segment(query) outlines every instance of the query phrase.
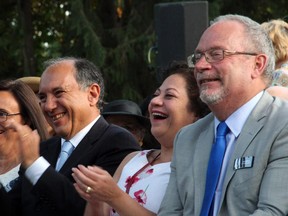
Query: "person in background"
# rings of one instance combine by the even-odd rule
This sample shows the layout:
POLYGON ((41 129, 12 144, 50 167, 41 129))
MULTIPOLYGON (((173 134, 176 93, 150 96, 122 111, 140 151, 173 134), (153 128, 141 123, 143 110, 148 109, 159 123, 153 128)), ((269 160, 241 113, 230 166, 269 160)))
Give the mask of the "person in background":
POLYGON ((273 96, 275 96, 281 98, 285 100, 288 100, 288 89, 287 87, 279 86, 270 86, 266 91, 273 96))
POLYGON ((19 124, 26 125, 32 130, 36 130, 39 135, 40 141, 45 141, 48 137, 48 133, 45 126, 46 120, 40 108, 38 99, 28 85, 21 81, 7 80, 1 80, 0 83, 0 189, 0 203, 1 215, 11 216, 17 213, 13 213, 13 212, 17 206, 12 206, 9 198, 6 193, 10 191, 17 180, 19 175, 19 169, 22 159, 19 155, 19 152, 23 149, 17 144, 18 134, 12 129, 6 129, 7 120, 9 119, 18 122, 19 124))
POLYGON ((143 144, 143 139, 146 133, 146 131, 150 129, 150 123, 148 118, 143 116, 142 116, 140 107, 134 102, 129 100, 119 99, 120 100, 115 100, 110 102, 106 104, 104 104, 102 113, 101 113, 108 123, 114 124, 122 127, 126 129, 132 133, 138 142, 141 147, 143 144))
POLYGON ((11 129, 17 132, 18 144, 22 150, 19 153, 22 159, 21 168, 19 174, 19 180, 15 186, 14 194, 10 194, 12 198, 20 194, 21 200, 12 199, 13 205, 19 207, 17 215, 32 216, 61 216, 65 215, 76 216, 83 215, 86 202, 78 194, 73 185, 72 171, 71 169, 79 164, 88 165, 98 165, 112 175, 123 159, 127 154, 140 149, 138 144, 133 135, 122 128, 115 125, 109 125, 104 118, 100 116, 104 94, 104 81, 101 73, 97 67, 91 62, 85 59, 70 57, 52 59, 45 62, 45 69, 41 77, 39 89, 39 94, 40 105, 46 119, 53 128, 57 135, 39 144, 40 139, 38 134, 27 125, 23 125, 15 121, 8 119, 4 129, 11 129))
POLYGON ((275 19, 267 22, 262 23, 261 25, 266 32, 267 32, 269 36, 272 41, 275 53, 275 62, 276 64, 275 69, 276 69, 273 73, 273 81, 271 85, 274 86, 281 86, 288 87, 288 23, 283 20, 279 19, 275 19))
POLYGON ((240 215, 260 216, 268 215, 283 216, 288 214, 288 121, 287 114, 288 102, 272 96, 264 90, 271 84, 275 62, 273 46, 267 34, 263 29, 260 24, 244 16, 227 14, 216 18, 202 35, 193 55, 189 58, 189 65, 195 67, 194 72, 200 91, 200 97, 209 107, 212 113, 194 123, 180 130, 175 139, 173 159, 171 163, 171 174, 168 186, 159 211, 158 216, 200 216, 211 215, 215 216, 240 215))
POLYGON ((19 80, 20 80, 27 84, 33 91, 36 95, 38 94, 40 81, 41 78, 37 76, 25 76, 27 77, 23 77, 16 79, 19 80))
POLYGON ((188 67, 186 63, 175 62, 167 69, 166 78, 161 85, 155 92, 149 104, 149 108, 151 127, 151 132, 161 145, 161 149, 144 150, 139 152, 132 153, 126 157, 118 168, 113 180, 108 173, 99 167, 95 166, 87 166, 79 165, 78 168, 73 168, 73 176, 76 182, 75 187, 79 194, 88 201, 86 208, 85 216, 99 215, 103 216, 108 215, 124 215, 128 216, 143 215, 156 215, 168 183, 170 172, 170 163, 173 151, 173 140, 178 130, 184 126, 193 123, 208 113, 209 111, 207 107, 199 98, 199 91, 192 70, 188 67), (92 189, 87 194, 86 190, 87 186, 92 189))
MULTIPOLYGON (((16 79, 19 80, 20 80, 27 84, 33 91, 37 96, 39 91, 40 77, 34 76, 26 76, 28 77, 23 77, 16 79)), ((46 126, 50 137, 55 136, 55 133, 53 129, 48 123, 49 122, 46 122, 46 126)))

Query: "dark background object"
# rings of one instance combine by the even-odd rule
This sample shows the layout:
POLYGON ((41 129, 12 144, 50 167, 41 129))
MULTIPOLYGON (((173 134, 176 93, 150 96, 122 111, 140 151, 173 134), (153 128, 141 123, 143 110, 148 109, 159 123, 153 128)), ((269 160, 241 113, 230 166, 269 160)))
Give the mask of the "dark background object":
POLYGON ((192 1, 190 2, 164 3, 155 4, 154 8, 155 22, 155 28, 157 39, 157 54, 156 59, 158 68, 164 68, 168 66, 171 61, 176 60, 186 60, 187 56, 191 55, 196 47, 202 33, 208 26, 208 1, 192 1))

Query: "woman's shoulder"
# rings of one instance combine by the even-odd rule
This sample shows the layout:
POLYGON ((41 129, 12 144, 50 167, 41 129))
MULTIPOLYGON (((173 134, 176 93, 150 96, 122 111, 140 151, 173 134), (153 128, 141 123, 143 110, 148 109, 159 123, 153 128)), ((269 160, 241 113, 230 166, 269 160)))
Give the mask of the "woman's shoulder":
POLYGON ((135 151, 127 155, 122 161, 118 167, 114 175, 114 179, 117 181, 118 181, 120 177, 124 167, 129 163, 130 165, 130 163, 134 163, 134 160, 145 155, 146 158, 146 154, 150 151, 146 150, 141 150, 143 151, 135 151))

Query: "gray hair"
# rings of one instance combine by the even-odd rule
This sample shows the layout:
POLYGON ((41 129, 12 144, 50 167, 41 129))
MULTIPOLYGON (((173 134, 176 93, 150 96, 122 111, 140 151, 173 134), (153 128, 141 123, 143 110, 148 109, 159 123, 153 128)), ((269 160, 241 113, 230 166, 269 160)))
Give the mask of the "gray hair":
POLYGON ((268 35, 261 26, 260 24, 245 16, 228 14, 229 15, 225 15, 217 17, 209 23, 212 25, 224 21, 235 21, 243 25, 245 29, 245 33, 247 37, 247 40, 243 41, 243 46, 248 47, 255 50, 249 50, 249 52, 263 53, 264 54, 268 56, 268 60, 266 66, 264 70, 264 74, 263 76, 267 84, 267 86, 271 85, 272 79, 272 74, 275 68, 275 54, 272 42, 269 37, 268 35))
POLYGON ((57 58, 48 60, 44 62, 45 69, 46 68, 61 63, 64 61, 72 61, 74 62, 74 66, 76 70, 75 77, 76 80, 82 90, 86 89, 94 83, 97 83, 100 87, 100 92, 99 99, 96 106, 101 110, 103 106, 103 105, 105 90, 104 80, 101 72, 96 65, 95 65, 91 62, 87 60, 82 58, 70 57, 64 57, 60 58, 57 58))

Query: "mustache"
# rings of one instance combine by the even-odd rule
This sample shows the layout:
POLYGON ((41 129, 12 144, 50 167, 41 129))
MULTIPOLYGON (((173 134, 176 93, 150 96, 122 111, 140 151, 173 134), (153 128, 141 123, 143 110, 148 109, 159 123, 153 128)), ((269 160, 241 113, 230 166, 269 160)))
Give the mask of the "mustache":
POLYGON ((201 73, 196 73, 195 77, 198 83, 204 80, 218 80, 222 78, 217 74, 213 73, 214 74, 210 73, 207 73, 203 72, 201 73))

